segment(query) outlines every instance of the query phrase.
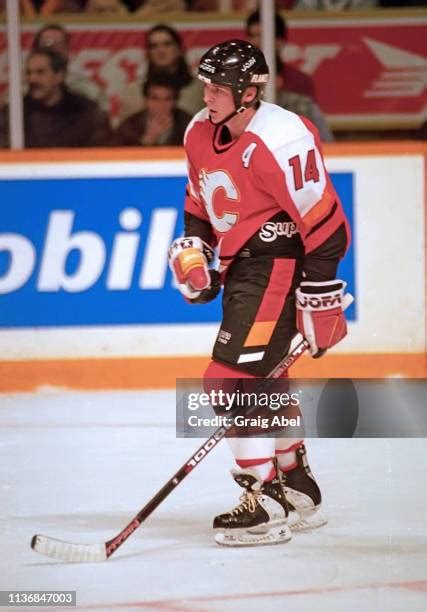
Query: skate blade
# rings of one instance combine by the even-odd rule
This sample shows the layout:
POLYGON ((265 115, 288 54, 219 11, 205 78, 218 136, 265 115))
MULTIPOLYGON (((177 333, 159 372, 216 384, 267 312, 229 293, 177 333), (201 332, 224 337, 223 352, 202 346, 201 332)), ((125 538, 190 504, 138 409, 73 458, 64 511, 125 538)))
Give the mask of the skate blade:
POLYGON ((287 524, 283 524, 271 528, 263 533, 241 529, 218 531, 214 537, 216 543, 222 546, 236 547, 243 546, 255 546, 277 544, 288 542, 292 537, 292 533, 287 524))
POLYGON ((299 514, 298 512, 291 512, 288 517, 288 524, 292 532, 296 532, 300 533, 317 529, 327 524, 328 522, 326 516, 322 513, 321 508, 312 512, 308 512, 299 514))

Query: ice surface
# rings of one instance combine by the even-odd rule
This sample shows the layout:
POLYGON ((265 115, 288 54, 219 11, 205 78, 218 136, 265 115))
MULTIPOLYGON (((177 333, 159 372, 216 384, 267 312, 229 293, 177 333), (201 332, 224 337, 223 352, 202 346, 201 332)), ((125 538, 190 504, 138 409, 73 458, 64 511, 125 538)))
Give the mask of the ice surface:
POLYGON ((164 484, 199 445, 198 441, 175 438, 175 392, 49 392, 31 394, 0 395, 0 466, 1 532, 0 590, 77 590, 77 609, 119 612, 123 610, 315 612, 394 612, 427 610, 427 442, 422 439, 320 439, 308 441, 311 463, 323 491, 329 524, 316 532, 296 535, 290 543, 268 547, 225 549, 214 543, 210 526, 213 516, 234 506, 239 492, 227 471, 233 465, 226 441, 221 443, 107 562, 94 564, 64 564, 36 554, 29 546, 35 532, 77 543, 99 543, 114 537, 149 499, 164 484))

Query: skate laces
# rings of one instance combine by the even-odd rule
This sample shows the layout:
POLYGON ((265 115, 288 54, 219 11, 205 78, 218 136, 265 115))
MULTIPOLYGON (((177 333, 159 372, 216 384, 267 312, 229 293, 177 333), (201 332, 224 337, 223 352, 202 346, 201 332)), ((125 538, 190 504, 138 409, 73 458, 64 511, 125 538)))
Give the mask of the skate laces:
POLYGON ((238 506, 231 511, 231 515, 236 515, 244 512, 247 510, 251 513, 255 512, 258 501, 258 497, 262 494, 261 491, 245 491, 239 498, 241 502, 238 506))

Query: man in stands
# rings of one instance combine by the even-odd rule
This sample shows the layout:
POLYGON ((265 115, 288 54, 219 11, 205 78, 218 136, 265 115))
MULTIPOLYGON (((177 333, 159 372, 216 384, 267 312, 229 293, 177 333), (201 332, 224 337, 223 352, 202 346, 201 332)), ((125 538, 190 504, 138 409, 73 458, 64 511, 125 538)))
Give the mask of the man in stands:
MULTIPOLYGON (((24 98, 24 122, 25 148, 62 147, 89 147, 108 146, 112 141, 112 133, 107 115, 100 109, 96 103, 82 95, 73 92, 65 86, 66 62, 62 56, 49 49, 41 49, 31 52, 27 59, 25 71, 28 92, 24 98)), ((8 147, 8 108, 6 107, 0 115, 0 146, 8 147)))
MULTIPOLYGON (((302 71, 284 61, 283 58, 284 51, 288 37, 288 28, 286 23, 279 13, 276 13, 274 17, 275 32, 277 89, 284 89, 307 96, 315 100, 316 98, 314 81, 311 77, 302 71)), ((260 11, 258 10, 250 14, 246 21, 246 33, 250 42, 257 47, 261 47, 261 22, 260 11)))
POLYGON ((61 24, 51 23, 43 26, 36 34, 33 41, 31 49, 33 51, 41 49, 50 49, 62 56, 66 63, 66 75, 65 82, 68 88, 77 93, 79 93, 95 101, 104 111, 108 112, 108 100, 105 92, 95 79, 91 79, 87 73, 80 67, 76 67, 72 61, 71 52, 71 35, 61 24))
MULTIPOLYGON (((93 101, 83 95, 72 92, 65 86, 66 63, 62 56, 49 49, 41 49, 31 52, 26 61, 26 79, 28 91, 24 99, 24 122, 25 144, 26 148, 55 147, 83 147, 106 146, 111 143, 111 130, 107 116, 93 101)), ((7 110, 3 113, 4 131, 7 124, 7 110)))

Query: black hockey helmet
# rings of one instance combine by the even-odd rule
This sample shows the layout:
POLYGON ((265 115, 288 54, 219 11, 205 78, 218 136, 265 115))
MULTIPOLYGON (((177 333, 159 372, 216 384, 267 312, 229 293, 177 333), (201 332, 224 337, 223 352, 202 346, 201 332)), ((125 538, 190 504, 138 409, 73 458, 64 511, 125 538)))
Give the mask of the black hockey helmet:
POLYGON ((198 70, 198 78, 204 82, 231 87, 237 112, 246 108, 241 102, 242 94, 248 86, 255 86, 257 90, 257 95, 251 105, 255 104, 260 98, 265 85, 268 81, 269 71, 264 55, 261 50, 249 42, 237 39, 232 39, 216 45, 210 49, 202 56, 198 70))

